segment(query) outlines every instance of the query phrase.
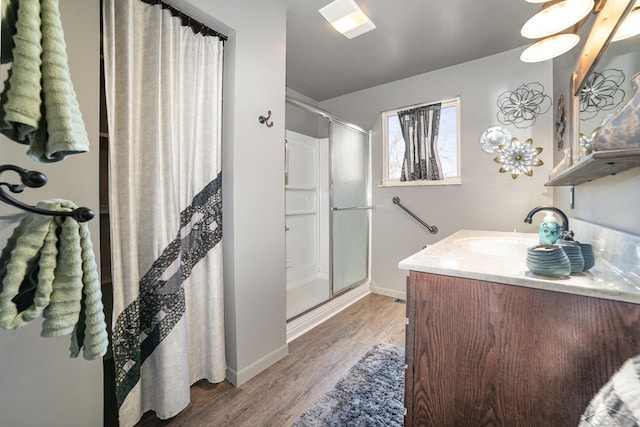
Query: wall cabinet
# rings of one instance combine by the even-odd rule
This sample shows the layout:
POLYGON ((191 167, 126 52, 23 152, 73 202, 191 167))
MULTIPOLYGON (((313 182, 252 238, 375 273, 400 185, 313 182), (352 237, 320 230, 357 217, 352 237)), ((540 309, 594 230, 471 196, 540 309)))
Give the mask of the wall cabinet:
POLYGON ((411 271, 407 286, 406 372, 405 385, 406 426, 575 426, 593 396, 626 359, 640 353, 640 305, 635 304, 517 286, 411 271))

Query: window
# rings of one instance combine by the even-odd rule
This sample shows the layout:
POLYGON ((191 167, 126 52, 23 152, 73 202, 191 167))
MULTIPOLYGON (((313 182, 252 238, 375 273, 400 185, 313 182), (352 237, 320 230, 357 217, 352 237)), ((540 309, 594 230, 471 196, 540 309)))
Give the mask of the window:
MULTIPOLYGON (((382 113, 383 168, 382 181, 382 186, 421 185, 438 185, 461 184, 460 161, 459 102, 459 97, 438 102, 420 104, 387 111, 382 113), (414 120, 421 120, 421 125, 427 123, 428 132, 434 135, 432 149, 429 135, 423 136, 426 140, 423 148, 409 144, 412 148, 409 155, 405 155, 407 145, 403 133, 400 117, 407 121, 414 120), (431 165, 436 169, 435 175, 431 170, 424 174, 418 173, 414 174, 409 171, 411 163, 416 163, 417 167, 431 165), (412 117, 413 112, 422 112, 421 118, 412 117), (439 121, 438 114, 433 111, 439 111, 439 121)), ((404 132, 412 138, 419 138, 416 131, 405 124, 404 132)))

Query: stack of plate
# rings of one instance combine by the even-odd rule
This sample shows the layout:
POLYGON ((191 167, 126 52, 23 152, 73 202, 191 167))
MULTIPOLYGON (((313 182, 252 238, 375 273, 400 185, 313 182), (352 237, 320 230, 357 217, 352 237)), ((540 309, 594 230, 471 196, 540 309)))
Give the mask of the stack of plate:
POLYGON ((570 262, 571 269, 571 273, 575 273, 583 271, 584 267, 584 261, 581 249, 579 245, 577 243, 573 244, 564 244, 559 247, 564 251, 568 258, 570 262))
POLYGON ((554 277, 566 277, 572 272, 570 260, 562 249, 556 245, 538 245, 533 247, 528 248, 526 262, 527 266, 533 273, 545 276, 554 277))
POLYGON ((584 261, 584 266, 583 270, 587 270, 591 268, 595 265, 595 257, 593 247, 591 244, 583 243, 579 243, 584 261))

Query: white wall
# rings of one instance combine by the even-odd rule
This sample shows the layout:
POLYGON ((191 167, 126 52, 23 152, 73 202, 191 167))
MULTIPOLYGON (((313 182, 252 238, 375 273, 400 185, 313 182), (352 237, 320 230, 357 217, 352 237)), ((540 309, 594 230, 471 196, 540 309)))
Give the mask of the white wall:
MULTIPOLYGON (((619 230, 640 235, 640 198, 636 195, 640 194, 640 168, 635 168, 616 175, 603 178, 576 186, 574 195, 575 209, 570 209, 569 204, 569 192, 571 187, 554 187, 554 204, 565 211, 568 215, 585 221, 619 230)), ((568 107, 571 99, 569 86, 571 73, 575 68, 583 44, 577 46, 569 53, 554 59, 553 66, 553 76, 556 95, 564 94, 568 107)), ((572 136, 575 131, 571 126, 569 114, 567 120, 568 134, 565 140, 565 147, 571 147, 572 136)), ((591 20, 581 28, 580 37, 585 40, 591 25, 591 20)), ((562 156, 556 152, 555 161, 559 162, 562 156)))
MULTIPOLYGON (((22 329, 13 331, 0 330, 0 424, 4 426, 50 426, 81 427, 102 425, 102 360, 86 361, 82 357, 72 360, 69 356, 70 337, 50 338, 40 337, 41 319, 22 329)), ((64 29, 71 76, 91 143, 91 153, 72 156, 58 163, 48 164, 35 163, 25 155, 27 148, 0 136, 0 164, 11 164, 45 173, 50 180, 42 189, 26 189, 23 194, 14 197, 31 205, 40 200, 58 197, 73 200, 76 204, 98 210, 99 206, 98 190, 99 68, 99 3, 82 0, 66 0, 60 2, 60 11, 64 29)), ((3 248, 17 222, 6 219, 20 211, 0 203, 0 215, 6 220, 0 221, 0 243, 3 248)), ((89 223, 97 258, 99 245, 99 215, 89 223)), ((17 183, 15 173, 4 173, 1 180, 17 183)), ((7 69, 3 66, 3 81, 7 69)))
POLYGON ((170 3, 211 27, 228 35, 229 39, 225 44, 225 59, 223 98, 223 192, 225 311, 228 379, 236 384, 241 384, 287 354, 285 276, 284 154, 286 31, 286 8, 276 0, 175 0, 170 3), (266 114, 270 109, 274 127, 269 128, 258 122, 258 117, 266 114))
POLYGON ((522 176, 514 180, 507 174, 497 173, 500 165, 492 160, 496 155, 483 152, 478 141, 482 132, 492 125, 498 125, 496 100, 502 92, 514 90, 523 83, 540 82, 553 100, 551 63, 525 64, 519 60, 520 48, 510 51, 320 102, 320 107, 348 121, 373 131, 372 140, 373 179, 372 282, 374 291, 393 296, 404 297, 406 272, 398 269, 397 265, 400 260, 460 229, 478 229, 535 232, 535 225, 523 224, 523 219, 532 207, 551 204, 552 190, 544 186, 552 164, 553 110, 540 116, 533 127, 522 129, 506 126, 521 142, 532 136, 535 146, 543 147, 542 158, 545 165, 534 168, 534 177, 522 176), (423 102, 435 101, 456 96, 461 96, 462 176, 463 184, 450 186, 392 187, 381 188, 381 159, 380 112, 423 102), (438 226, 439 234, 432 235, 391 201, 394 196, 399 196, 402 202, 426 222, 438 226))

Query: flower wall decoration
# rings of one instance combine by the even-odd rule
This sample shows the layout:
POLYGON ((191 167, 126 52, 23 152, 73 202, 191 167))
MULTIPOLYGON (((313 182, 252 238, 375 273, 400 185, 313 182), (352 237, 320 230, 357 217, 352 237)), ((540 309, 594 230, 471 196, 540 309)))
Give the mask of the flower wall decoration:
POLYGON ((587 120, 594 117, 601 111, 612 110, 622 103, 625 97, 625 92, 620 87, 625 79, 625 75, 621 70, 613 69, 606 69, 600 73, 595 71, 590 74, 580 91, 580 104, 581 120, 587 120))
POLYGON ((479 141, 483 150, 488 153, 492 153, 498 150, 499 146, 509 143, 512 137, 510 132, 506 129, 499 126, 490 126, 486 131, 482 133, 479 141))
POLYGON ((544 94, 544 89, 543 85, 537 82, 533 82, 520 85, 516 90, 504 92, 498 97, 497 104, 499 108, 497 115, 499 122, 505 125, 512 124, 518 128, 526 128, 532 126, 535 122, 538 116, 545 113, 550 109, 552 102, 550 97, 544 94))
POLYGON ((539 166, 543 164, 543 161, 537 157, 544 149, 541 147, 532 147, 533 142, 531 138, 527 139, 523 144, 518 139, 514 137, 509 144, 504 144, 499 146, 500 155, 493 159, 494 161, 503 164, 499 170, 500 173, 510 172, 513 179, 517 179, 521 172, 529 176, 533 176, 533 166, 539 166))

